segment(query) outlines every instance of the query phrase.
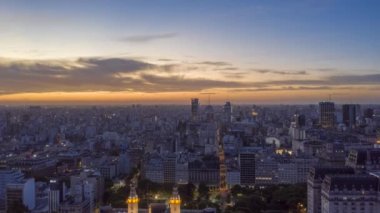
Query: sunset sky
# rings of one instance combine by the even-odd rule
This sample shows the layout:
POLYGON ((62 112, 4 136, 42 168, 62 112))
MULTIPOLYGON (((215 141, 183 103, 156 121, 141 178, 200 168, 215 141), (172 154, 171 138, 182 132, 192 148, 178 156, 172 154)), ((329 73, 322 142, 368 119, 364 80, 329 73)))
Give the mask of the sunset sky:
POLYGON ((215 93, 212 97, 213 103, 217 104, 229 100, 235 103, 273 104, 278 103, 314 103, 327 99, 330 93, 334 101, 341 103, 380 103, 380 0, 267 0, 263 1, 245 0, 116 0, 89 1, 13 0, 0 2, 0 104, 19 103, 23 104, 36 103, 108 103, 188 104, 191 97, 199 97, 204 103, 208 97, 204 93, 215 93))

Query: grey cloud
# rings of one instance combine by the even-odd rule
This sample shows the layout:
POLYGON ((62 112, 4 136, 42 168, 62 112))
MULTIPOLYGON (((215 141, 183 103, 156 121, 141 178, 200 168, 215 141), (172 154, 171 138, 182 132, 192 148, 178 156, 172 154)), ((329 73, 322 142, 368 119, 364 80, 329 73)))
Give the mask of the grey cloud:
POLYGON ((223 72, 221 73, 225 76, 223 77, 230 78, 242 78, 246 76, 247 72, 223 72))
POLYGON ((140 76, 145 80, 147 85, 151 85, 155 90, 171 92, 169 91, 199 91, 207 89, 218 88, 240 88, 252 85, 249 83, 233 81, 227 81, 215 80, 200 78, 186 78, 183 76, 162 76, 143 74, 140 76))
POLYGON ((239 89, 235 89, 230 91, 241 92, 254 92, 273 91, 286 91, 293 90, 291 91, 302 90, 329 90, 336 89, 335 87, 323 86, 310 86, 312 87, 306 86, 301 86, 297 87, 293 86, 284 86, 286 87, 276 88, 266 88, 268 87, 260 88, 255 88, 239 89))
POLYGON ((52 92, 61 91, 65 92, 96 91, 129 91, 154 92, 197 91, 214 88, 239 88, 249 86, 245 83, 232 81, 213 80, 204 78, 189 78, 173 74, 175 70, 182 67, 178 64, 157 65, 134 59, 114 58, 80 58, 74 61, 0 61, 0 90, 3 94, 7 94, 27 92, 52 92))
POLYGON ((177 34, 175 33, 164 33, 160 34, 156 34, 144 35, 139 35, 129 36, 119 39, 122 41, 128 42, 141 43, 150 42, 156 40, 167 39, 172 38, 177 36, 177 34))
POLYGON ((158 60, 158 61, 162 61, 166 62, 173 61, 173 59, 161 58, 159 59, 158 60))
POLYGON ((218 68, 214 69, 216 71, 231 71, 238 70, 238 68, 236 67, 226 67, 222 68, 218 68))
POLYGON ((280 70, 266 69, 251 69, 251 71, 263 74, 270 74, 287 75, 306 75, 308 74, 307 71, 302 70, 300 71, 284 71, 280 70))
POLYGON ((81 58, 73 62, 61 61, 13 61, 5 63, 0 63, 0 89, 6 93, 29 92, 73 91, 117 91, 124 90, 128 85, 125 84, 120 76, 124 73, 134 73, 148 69, 153 69, 159 66, 144 62, 130 59, 125 59, 111 58, 107 59, 99 58, 81 58))
POLYGON ((196 64, 204 65, 219 66, 231 66, 231 64, 227 62, 221 61, 202 61, 204 62, 200 62, 196 64))
POLYGON ((184 70, 189 69, 186 64, 173 64, 159 65, 145 62, 139 59, 117 58, 80 58, 74 61, 56 60, 36 61, 8 60, 0 58, 0 94, 7 94, 27 92, 55 92, 59 91, 68 92, 93 91, 124 91, 157 92, 199 91, 216 88, 234 89, 243 91, 262 91, 277 90, 270 87, 292 90, 316 90, 340 88, 360 87, 367 86, 368 89, 375 86, 380 85, 380 74, 356 75, 338 75, 327 77, 323 79, 278 80, 257 82, 237 81, 243 78, 247 73, 243 72, 220 72, 225 78, 233 80, 217 80, 209 78, 194 78, 178 75, 176 70, 184 70))
POLYGON ((329 78, 330 81, 336 84, 380 84, 380 74, 369 74, 365 75, 345 75, 333 76, 329 78))
POLYGON ((338 70, 334 68, 318 68, 316 69, 310 69, 312 70, 320 72, 334 72, 338 70))

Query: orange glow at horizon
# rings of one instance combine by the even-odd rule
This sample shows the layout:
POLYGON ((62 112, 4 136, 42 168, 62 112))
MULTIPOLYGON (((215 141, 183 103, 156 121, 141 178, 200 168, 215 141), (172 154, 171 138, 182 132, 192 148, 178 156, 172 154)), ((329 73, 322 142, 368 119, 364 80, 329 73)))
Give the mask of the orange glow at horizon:
MULTIPOLYGON (((196 97, 200 98, 204 104, 207 104, 208 97, 200 92, 167 92, 153 93, 131 92, 56 92, 34 93, 23 93, 0 95, 0 104, 26 104, 30 103, 53 104, 75 103, 82 104, 122 104, 127 103, 131 104, 135 103, 148 104, 187 104, 191 98, 196 97)), ((322 91, 318 90, 303 90, 291 91, 287 90, 279 91, 264 91, 252 92, 242 91, 238 92, 218 91, 213 90, 216 94, 211 96, 211 104, 219 104, 223 103, 227 100, 237 103, 275 103, 279 104, 284 103, 314 103, 326 99, 331 90, 322 91)), ((365 94, 368 95, 368 91, 344 91, 340 90, 341 93, 351 92, 349 97, 345 96, 334 98, 338 101, 350 100, 352 97, 359 98, 365 94)))

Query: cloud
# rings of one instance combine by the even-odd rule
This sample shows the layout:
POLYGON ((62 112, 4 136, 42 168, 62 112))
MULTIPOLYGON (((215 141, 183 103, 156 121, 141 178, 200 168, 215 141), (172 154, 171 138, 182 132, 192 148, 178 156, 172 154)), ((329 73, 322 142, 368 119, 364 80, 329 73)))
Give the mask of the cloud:
POLYGON ((247 72, 222 72, 223 76, 227 78, 236 78, 236 79, 240 78, 244 78, 247 74, 247 72))
POLYGON ((131 59, 109 58, 80 58, 73 61, 55 61, 51 60, 41 61, 9 61, 3 60, 0 63, 0 89, 5 93, 32 92, 70 91, 117 91, 124 90, 128 87, 121 77, 124 74, 136 73, 140 71, 152 69, 159 69, 162 67, 141 61, 131 59))
POLYGON ((344 75, 332 76, 328 79, 332 82, 336 84, 376 84, 380 84, 380 74, 368 74, 366 75, 344 75))
POLYGON ((311 70, 321 72, 334 72, 339 71, 337 69, 333 68, 319 68, 315 69, 311 69, 311 70))
POLYGON ((144 35, 139 35, 129 36, 119 39, 122 41, 126 42, 141 43, 152 42, 150 41, 158 40, 167 39, 176 37, 178 35, 175 33, 164 33, 160 34, 156 34, 144 35))
POLYGON ((221 61, 202 61, 204 62, 200 62, 196 64, 204 65, 219 66, 231 66, 231 64, 227 62, 221 61))
POLYGON ((66 92, 99 91, 128 91, 153 92, 202 91, 200 90, 215 88, 233 88, 248 87, 247 83, 232 81, 215 80, 204 78, 192 78, 181 76, 175 73, 176 69, 182 67, 178 64, 174 64, 158 65, 134 59, 118 58, 80 58, 72 61, 62 60, 29 61, 23 60, 12 60, 0 59, 0 90, 3 94, 7 94, 31 92, 55 92, 59 91, 66 92))
POLYGON ((250 83, 234 81, 230 81, 214 80, 202 78, 187 78, 183 76, 176 75, 172 76, 162 76, 146 74, 142 74, 141 76, 145 81, 148 86, 147 88, 151 88, 155 90, 163 91, 167 92, 178 91, 200 91, 208 89, 217 88, 237 88, 246 87, 251 85, 250 83))
MULTIPOLYGON (((96 91, 120 91, 157 92, 199 91, 211 89, 228 89, 235 91, 251 91, 255 92, 264 91, 295 90, 318 90, 360 88, 370 90, 380 84, 380 74, 354 75, 335 75, 318 79, 274 80, 258 82, 244 78, 249 73, 234 71, 236 72, 220 71, 225 79, 216 79, 206 73, 214 70, 205 71, 207 77, 200 78, 193 77, 186 71, 189 69, 188 64, 167 64, 161 65, 146 62, 140 59, 118 58, 94 58, 80 58, 73 60, 11 60, 0 57, 0 94, 10 94, 30 92, 73 92, 96 91), (186 73, 184 76, 179 73, 186 73)), ((230 66, 224 67, 220 68, 230 68, 230 66)))
POLYGON ((270 74, 287 75, 308 75, 307 71, 302 70, 300 71, 284 71, 280 70, 266 69, 251 69, 251 71, 263 74, 270 74))
MULTIPOLYGON (((324 86, 310 86, 312 87, 306 86, 284 86, 286 87, 274 88, 267 87, 263 88, 255 88, 239 89, 235 89, 230 91, 241 92, 253 92, 276 91, 288 91, 307 90, 329 90, 338 89, 334 87, 324 86)), ((338 88, 341 89, 347 89, 347 87, 343 87, 345 88, 338 88)))
POLYGON ((219 68, 213 69, 216 71, 231 71, 238 70, 238 68, 236 67, 222 67, 224 68, 219 68))

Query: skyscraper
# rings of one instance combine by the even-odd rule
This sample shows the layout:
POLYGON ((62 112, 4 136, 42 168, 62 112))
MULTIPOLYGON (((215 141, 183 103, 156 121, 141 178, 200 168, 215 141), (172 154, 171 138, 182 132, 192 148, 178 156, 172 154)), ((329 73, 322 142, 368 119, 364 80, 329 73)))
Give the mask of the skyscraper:
POLYGON ((320 117, 320 124, 322 128, 333 128, 335 125, 335 104, 332 102, 321 102, 319 103, 320 117))
POLYGON ((305 127, 306 123, 306 117, 305 115, 296 113, 294 116, 294 121, 296 125, 297 128, 300 128, 305 127))
POLYGON ((192 98, 191 101, 191 117, 193 121, 197 120, 199 109, 199 99, 197 98, 192 98))
POLYGON ((232 122, 232 106, 230 102, 228 101, 227 101, 224 106, 224 119, 226 123, 228 123, 232 122))
POLYGON ((343 114, 343 121, 345 125, 349 128, 354 128, 356 125, 356 117, 358 113, 357 112, 357 105, 351 104, 345 104, 342 106, 343 114))
POLYGON ((243 150, 239 155, 240 173, 241 171, 240 179, 241 185, 246 186, 251 186, 255 184, 255 163, 256 155, 255 153, 248 150, 243 150))
POLYGON ((163 163, 164 175, 164 183, 175 183, 176 171, 176 159, 177 159, 175 154, 168 154, 164 159, 163 163))
POLYGON ((61 188, 60 183, 59 181, 54 179, 55 180, 50 180, 48 197, 49 205, 49 213, 58 212, 61 199, 61 188))

